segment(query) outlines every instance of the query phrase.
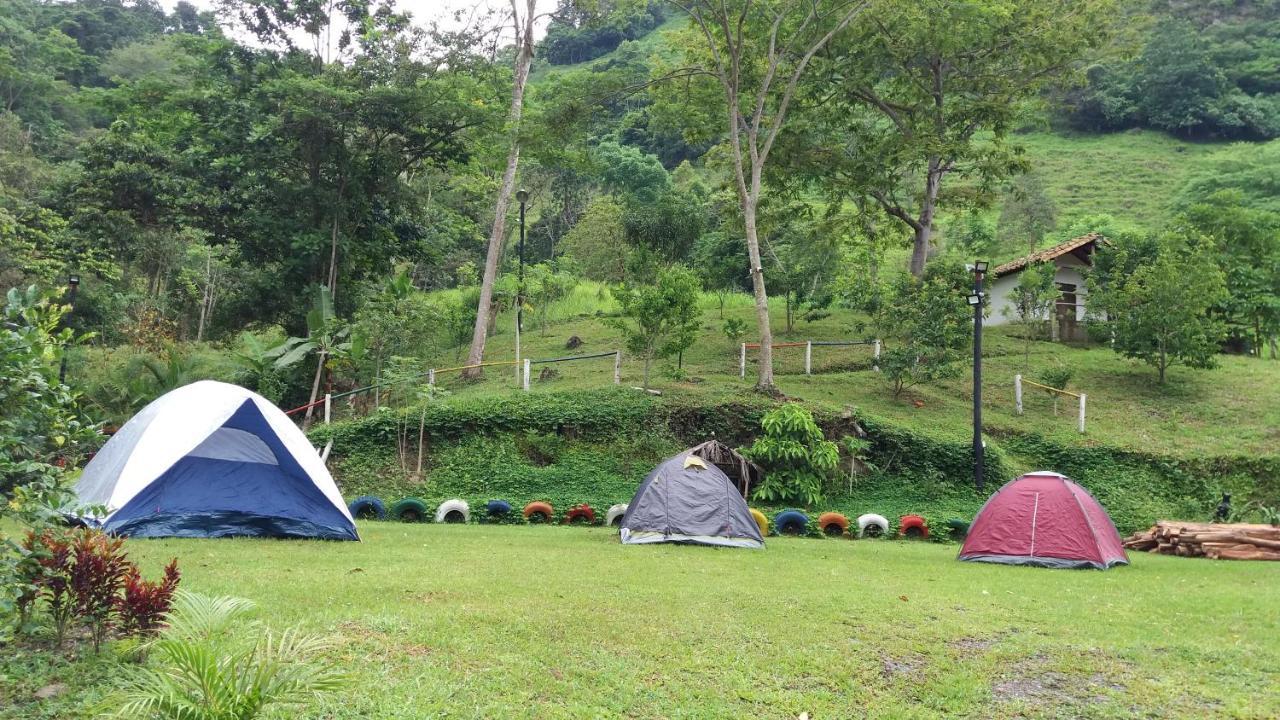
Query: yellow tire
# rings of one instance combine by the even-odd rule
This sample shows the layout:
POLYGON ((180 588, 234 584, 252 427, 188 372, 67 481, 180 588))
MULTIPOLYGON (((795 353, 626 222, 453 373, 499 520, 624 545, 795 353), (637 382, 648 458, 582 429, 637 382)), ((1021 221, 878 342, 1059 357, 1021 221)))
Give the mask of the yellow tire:
POLYGON ((769 520, 763 513, 755 509, 750 509, 750 513, 758 526, 762 538, 769 536, 769 520))

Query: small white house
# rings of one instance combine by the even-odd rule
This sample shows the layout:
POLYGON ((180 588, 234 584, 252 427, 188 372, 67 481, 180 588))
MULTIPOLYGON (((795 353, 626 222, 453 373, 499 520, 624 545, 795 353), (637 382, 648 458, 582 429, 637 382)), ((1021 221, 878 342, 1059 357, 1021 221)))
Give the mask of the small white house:
POLYGON ((1054 322, 1050 323, 1051 333, 1054 339, 1069 340, 1084 340, 1085 300, 1086 289, 1082 270, 1092 267, 1093 255, 1098 243, 1107 241, 1102 235, 1093 232, 998 266, 992 272, 992 281, 987 291, 990 312, 985 321, 990 325, 1002 325, 1016 321, 1018 317, 1014 289, 1018 285, 1020 273, 1027 268, 1042 263, 1051 262, 1056 266, 1055 278, 1060 294, 1055 303, 1053 314, 1054 322))

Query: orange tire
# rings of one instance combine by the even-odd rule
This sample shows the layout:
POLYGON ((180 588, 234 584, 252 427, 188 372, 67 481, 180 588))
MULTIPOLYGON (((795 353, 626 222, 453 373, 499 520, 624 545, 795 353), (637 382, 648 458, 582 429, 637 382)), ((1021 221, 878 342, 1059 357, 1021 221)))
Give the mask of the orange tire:
POLYGON ((527 521, 532 522, 545 523, 549 523, 555 515, 552 507, 549 503, 541 501, 535 501, 527 504, 523 510, 523 515, 527 521))
POLYGON ((843 535, 847 532, 849 525, 847 517, 840 513, 836 512, 827 512, 820 515, 818 519, 818 523, 821 530, 825 535, 838 537, 843 535))

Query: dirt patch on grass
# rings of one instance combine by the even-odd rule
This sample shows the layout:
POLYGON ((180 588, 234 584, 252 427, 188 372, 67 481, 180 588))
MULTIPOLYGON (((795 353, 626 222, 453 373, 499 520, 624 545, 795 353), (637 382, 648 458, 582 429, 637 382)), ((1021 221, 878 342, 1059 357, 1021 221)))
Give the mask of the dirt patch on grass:
POLYGON ((947 642, 948 647, 966 654, 971 654, 985 651, 994 645, 1000 639, 997 637, 990 637, 982 638, 978 637, 966 636, 947 642))
POLYGON ((881 659, 881 674, 884 679, 889 680, 905 677, 913 677, 919 675, 926 664, 926 660, 920 656, 908 656, 900 658, 886 657, 881 659))
POLYGON ((1038 655, 1014 665, 1007 679, 996 682, 992 688, 992 694, 997 703, 1021 703, 1032 706, 1045 706, 1061 708, 1084 705, 1105 700, 1109 691, 1123 691, 1126 687, 1111 681, 1101 674, 1077 675, 1047 669, 1048 659, 1038 655))

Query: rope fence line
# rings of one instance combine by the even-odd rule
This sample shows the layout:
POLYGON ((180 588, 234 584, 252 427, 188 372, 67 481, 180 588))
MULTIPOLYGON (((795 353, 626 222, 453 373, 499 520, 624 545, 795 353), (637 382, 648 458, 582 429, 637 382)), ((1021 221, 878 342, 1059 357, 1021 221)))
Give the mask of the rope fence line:
POLYGON ((521 361, 496 361, 443 368, 432 368, 423 373, 419 373, 405 377, 373 384, 337 393, 327 393, 323 398, 286 411, 285 415, 292 415, 324 404, 326 413, 326 423, 331 412, 332 401, 346 397, 426 377, 429 386, 435 387, 437 374, 493 366, 515 366, 523 375, 523 390, 530 390, 530 365, 599 358, 613 356, 615 360, 614 377, 614 384, 620 384, 621 350, 617 350, 592 354, 543 359, 525 359, 521 361))
POLYGON ((585 355, 566 356, 555 358, 536 360, 527 358, 523 360, 522 389, 526 392, 530 390, 531 380, 531 365, 536 364, 544 364, 601 358, 614 356, 614 364, 613 383, 616 385, 621 383, 621 370, 622 350, 616 350, 585 355))
MULTIPOLYGON (((1076 398, 1078 402, 1078 430, 1081 434, 1086 432, 1086 411, 1087 395, 1083 393, 1075 393, 1024 379, 1020 373, 1014 377, 1016 414, 1023 415, 1023 385, 1028 385, 1053 394, 1076 398)), ((1055 402, 1055 415, 1056 413, 1056 400, 1055 402)))
MULTIPOLYGON (((805 357, 804 362, 806 375, 812 375, 812 350, 814 346, 851 346, 870 345, 874 346, 873 370, 879 372, 880 368, 878 363, 881 353, 882 346, 880 339, 867 341, 813 341, 778 343, 770 344, 771 348, 805 347, 805 357)), ((746 379, 746 358, 748 349, 757 349, 761 348, 761 343, 741 343, 739 361, 741 378, 746 379)))

